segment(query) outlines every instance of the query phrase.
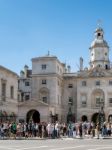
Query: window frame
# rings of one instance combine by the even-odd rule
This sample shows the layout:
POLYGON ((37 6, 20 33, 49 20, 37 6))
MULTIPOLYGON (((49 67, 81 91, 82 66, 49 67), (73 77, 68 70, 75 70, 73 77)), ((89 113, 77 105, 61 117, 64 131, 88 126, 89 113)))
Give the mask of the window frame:
POLYGON ((47 84, 47 80, 46 79, 42 79, 42 86, 43 84, 46 85, 47 84))
POLYGON ((25 101, 26 101, 30 100, 30 96, 31 95, 27 94, 25 96, 25 101))
POLYGON ((112 86, 112 80, 109 80, 109 85, 112 86))
POLYGON ((41 67, 42 70, 46 70, 47 66, 46 64, 42 64, 41 67))
POLYGON ((100 80, 97 80, 95 83, 96 86, 100 86, 101 84, 100 80))
POLYGON ((73 84, 68 84, 68 88, 73 88, 73 84))
POLYGON ((112 102, 110 102, 110 99, 112 101, 112 98, 109 98, 109 104, 110 103, 112 103, 112 102))
POLYGON ((6 101, 6 83, 4 81, 1 86, 1 93, 2 101, 6 101))
POLYGON ((30 82, 29 81, 25 81, 25 86, 30 86, 30 82))
POLYGON ((87 81, 83 80, 82 82, 82 86, 85 86, 83 87, 87 86, 87 81))
POLYGON ((10 98, 13 99, 14 97, 14 86, 10 86, 10 98))
POLYGON ((82 94, 81 97, 81 105, 82 107, 86 107, 87 105, 87 95, 86 94, 82 94))
POLYGON ((48 103, 48 99, 47 96, 43 96, 42 99, 42 100, 44 103, 48 103))
POLYGON ((68 97, 68 104, 73 105, 73 97, 68 97))

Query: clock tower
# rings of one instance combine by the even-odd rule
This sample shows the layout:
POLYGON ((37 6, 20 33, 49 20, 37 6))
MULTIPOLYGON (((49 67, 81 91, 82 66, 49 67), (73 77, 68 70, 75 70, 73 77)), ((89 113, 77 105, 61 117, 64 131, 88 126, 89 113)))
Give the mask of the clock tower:
POLYGON ((102 28, 100 27, 98 27, 95 31, 94 36, 95 34, 95 37, 90 47, 90 67, 91 69, 97 67, 105 69, 110 69, 109 53, 109 47, 107 43, 104 39, 104 32, 102 28))

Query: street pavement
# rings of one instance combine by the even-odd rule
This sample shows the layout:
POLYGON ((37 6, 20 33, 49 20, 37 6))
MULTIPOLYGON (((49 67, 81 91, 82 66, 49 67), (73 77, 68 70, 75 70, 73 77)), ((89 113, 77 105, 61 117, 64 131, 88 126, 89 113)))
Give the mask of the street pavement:
POLYGON ((32 140, 0 140, 0 150, 112 150, 112 139, 78 139, 67 138, 63 139, 54 139, 32 140))

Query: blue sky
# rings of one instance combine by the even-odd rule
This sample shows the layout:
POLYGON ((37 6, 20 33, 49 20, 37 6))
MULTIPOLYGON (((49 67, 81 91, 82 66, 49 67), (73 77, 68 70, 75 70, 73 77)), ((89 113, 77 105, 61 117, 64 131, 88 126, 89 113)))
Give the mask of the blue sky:
POLYGON ((102 25, 101 25, 105 32, 105 36, 104 36, 110 47, 110 58, 112 61, 112 50, 111 52, 112 46, 112 0, 0 0, 0 65, 8 68, 19 74, 20 70, 23 68, 26 63, 31 69, 31 58, 42 56, 46 55, 49 49, 52 55, 56 55, 59 58, 61 62, 65 62, 71 66, 74 72, 78 70, 79 59, 81 55, 84 59, 84 67, 88 66, 89 61, 90 57, 89 48, 91 43, 94 38, 94 31, 97 26, 97 20, 102 20, 102 25))

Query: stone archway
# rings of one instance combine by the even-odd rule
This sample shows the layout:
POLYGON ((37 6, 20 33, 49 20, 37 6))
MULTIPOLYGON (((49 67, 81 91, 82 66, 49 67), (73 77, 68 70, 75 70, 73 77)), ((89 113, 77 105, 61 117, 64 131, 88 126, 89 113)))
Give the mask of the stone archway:
POLYGON ((39 123, 40 121, 40 113, 36 110, 31 110, 27 113, 26 118, 26 122, 34 121, 32 122, 36 123, 39 123))
POLYGON ((83 122, 88 121, 88 119, 86 115, 83 115, 81 118, 81 119, 83 122))

